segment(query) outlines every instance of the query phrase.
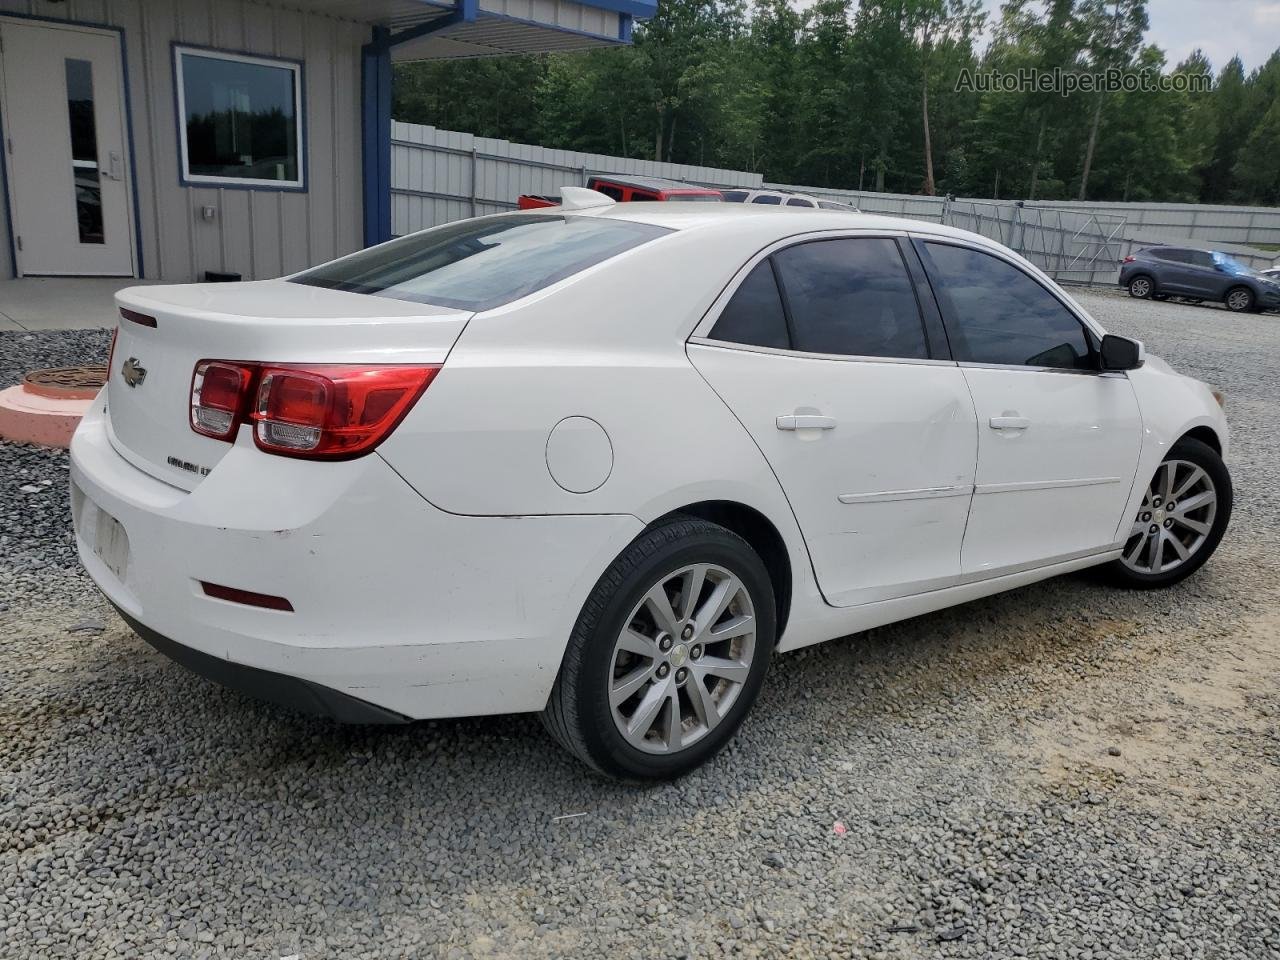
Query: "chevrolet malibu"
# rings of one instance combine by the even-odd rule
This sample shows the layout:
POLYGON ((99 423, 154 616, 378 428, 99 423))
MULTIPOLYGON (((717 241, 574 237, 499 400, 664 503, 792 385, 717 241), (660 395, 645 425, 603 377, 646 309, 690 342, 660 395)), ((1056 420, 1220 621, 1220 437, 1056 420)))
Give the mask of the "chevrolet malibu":
POLYGON ((762 689, 771 656, 1095 565, 1129 588, 1168 587, 1195 572, 1218 547, 1232 510, 1225 417, 1211 389, 1104 329, 1037 268, 994 242, 944 226, 823 210, 784 217, 742 205, 623 204, 571 187, 558 208, 456 222, 388 242, 285 279, 238 284, 157 286, 122 291, 108 385, 72 441, 72 505, 82 564, 125 619, 151 645, 202 675, 274 702, 357 723, 514 712, 538 712, 554 739, 595 769, 630 780, 675 777, 708 759, 732 737, 762 689))

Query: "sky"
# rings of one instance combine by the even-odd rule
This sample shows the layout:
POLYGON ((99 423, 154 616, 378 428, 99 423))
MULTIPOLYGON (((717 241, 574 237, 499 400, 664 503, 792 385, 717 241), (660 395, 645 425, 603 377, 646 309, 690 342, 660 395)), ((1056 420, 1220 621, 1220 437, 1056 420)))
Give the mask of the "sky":
MULTIPOLYGON (((1146 39, 1164 49, 1171 67, 1182 61, 1198 46, 1204 51, 1217 72, 1234 56, 1240 55, 1247 73, 1261 66, 1280 44, 1280 0, 1149 0, 1148 6, 1151 28, 1146 39)), ((1001 0, 984 0, 995 19, 998 15, 1001 0)))

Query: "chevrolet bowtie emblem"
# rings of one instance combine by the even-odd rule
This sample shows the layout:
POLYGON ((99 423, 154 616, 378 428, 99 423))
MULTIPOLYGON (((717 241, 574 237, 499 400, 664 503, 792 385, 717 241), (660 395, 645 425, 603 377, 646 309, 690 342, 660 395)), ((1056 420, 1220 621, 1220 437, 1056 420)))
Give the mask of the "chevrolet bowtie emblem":
POLYGON ((137 358, 131 357, 124 362, 121 369, 121 373, 126 383, 131 387, 136 387, 142 384, 147 374, 147 370, 142 367, 137 358))

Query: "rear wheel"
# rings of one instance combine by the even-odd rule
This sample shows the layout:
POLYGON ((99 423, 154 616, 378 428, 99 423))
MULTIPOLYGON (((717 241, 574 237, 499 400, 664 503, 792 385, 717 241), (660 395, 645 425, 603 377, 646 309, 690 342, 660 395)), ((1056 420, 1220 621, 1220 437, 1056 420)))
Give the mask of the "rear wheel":
POLYGON ((1253 292, 1246 287, 1236 287, 1228 291, 1224 300, 1226 307, 1233 312, 1251 312, 1255 305, 1255 298, 1253 292))
POLYGON ((1175 444, 1152 478, 1128 535, 1121 557, 1108 567, 1113 579, 1124 585, 1141 588, 1165 587, 1185 579, 1206 563, 1219 544, 1229 522, 1233 503, 1232 482, 1227 468, 1215 450, 1197 439, 1185 438, 1175 444))
POLYGON ((602 773, 626 779, 651 780, 678 777, 709 759, 732 737, 760 692, 776 637, 773 589, 763 562, 744 540, 723 527, 695 518, 677 518, 646 531, 624 551, 597 582, 578 619, 548 705, 542 716, 544 725, 565 748, 602 773))
POLYGON ((1130 296, 1138 299, 1147 299, 1151 298, 1154 292, 1154 284, 1150 277, 1143 275, 1139 275, 1132 278, 1128 285, 1128 291, 1130 296))

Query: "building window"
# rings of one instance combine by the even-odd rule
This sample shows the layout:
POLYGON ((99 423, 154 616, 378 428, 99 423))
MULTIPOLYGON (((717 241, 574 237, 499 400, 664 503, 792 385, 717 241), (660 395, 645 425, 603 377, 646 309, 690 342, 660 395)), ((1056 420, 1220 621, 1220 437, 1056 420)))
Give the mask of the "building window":
POLYGON ((185 183, 302 189, 303 183, 301 67, 295 63, 176 46, 175 51, 182 175, 185 183))

